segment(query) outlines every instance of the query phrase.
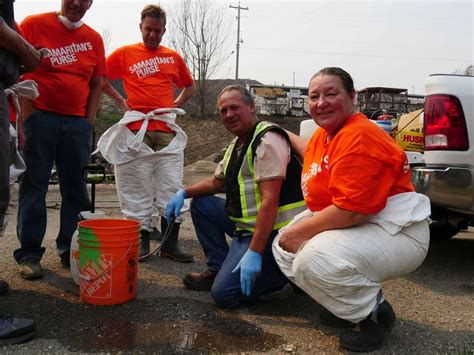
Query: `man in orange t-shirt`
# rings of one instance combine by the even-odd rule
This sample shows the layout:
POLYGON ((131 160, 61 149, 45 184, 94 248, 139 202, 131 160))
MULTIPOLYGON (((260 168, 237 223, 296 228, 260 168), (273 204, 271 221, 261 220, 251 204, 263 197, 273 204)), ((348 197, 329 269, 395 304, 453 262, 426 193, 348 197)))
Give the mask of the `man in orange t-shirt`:
POLYGON ((61 195, 60 227, 56 240, 57 251, 63 265, 69 266, 69 259, 71 238, 77 226, 79 212, 90 209, 90 201, 82 169, 90 162, 90 147, 92 127, 100 100, 101 89, 100 82, 106 71, 103 40, 100 35, 81 20, 92 4, 92 0, 61 0, 61 12, 52 12, 29 16, 21 23, 21 29, 25 38, 37 49, 46 48, 50 50, 50 54, 42 59, 40 66, 34 72, 24 75, 23 79, 31 79, 37 82, 40 96, 32 101, 23 100, 21 114, 18 124, 24 124, 25 139, 24 154, 26 169, 20 182, 18 220, 17 234, 22 246, 14 251, 14 257, 21 266, 21 276, 25 279, 37 279, 43 277, 40 261, 46 249, 42 245, 46 229, 46 203, 45 198, 53 164, 55 164, 59 180, 61 195))
MULTIPOLYGON (((125 91, 128 97, 127 104, 130 109, 144 115, 156 109, 181 107, 194 93, 194 81, 182 57, 175 51, 159 44, 166 30, 166 13, 160 6, 148 5, 141 12, 140 28, 143 42, 118 48, 107 59, 107 78, 111 80, 122 79, 125 91), (174 86, 181 90, 176 99, 174 97, 174 86)), ((167 230, 166 205, 169 200, 182 186, 182 175, 184 156, 182 151, 170 151, 171 143, 178 134, 159 116, 154 116, 147 122, 148 126, 143 141, 145 150, 153 149, 154 155, 142 157, 120 164, 115 165, 116 184, 122 211, 126 217, 141 220, 141 239, 139 256, 144 257, 150 253, 150 233, 154 227, 152 223, 153 204, 156 203, 161 219, 161 229, 163 234, 167 230), (168 147, 162 154, 159 152, 168 147)), ((182 262, 190 262, 194 259, 191 254, 184 253, 178 246, 177 241, 181 218, 178 218, 168 238, 161 245, 161 255, 182 262)), ((103 90, 123 106, 123 98, 111 88, 110 82, 103 80, 103 90)), ((127 124, 128 129, 135 134, 141 129, 144 120, 139 115, 137 120, 127 124)))

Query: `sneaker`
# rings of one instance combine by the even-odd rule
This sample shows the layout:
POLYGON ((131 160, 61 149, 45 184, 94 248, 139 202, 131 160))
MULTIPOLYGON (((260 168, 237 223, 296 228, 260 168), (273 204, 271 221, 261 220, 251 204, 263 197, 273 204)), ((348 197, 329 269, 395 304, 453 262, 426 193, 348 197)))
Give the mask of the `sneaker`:
POLYGON ((33 259, 27 259, 27 260, 23 262, 20 264, 21 268, 20 274, 23 279, 30 280, 39 279, 43 277, 43 271, 39 260, 33 259))
POLYGON ((216 278, 218 271, 209 269, 204 270, 206 271, 201 272, 189 273, 184 276, 183 281, 185 287, 191 290, 200 291, 210 291, 212 287, 215 278, 216 278))
POLYGON ((33 337, 36 332, 36 327, 33 320, 17 318, 5 316, 0 316, 0 345, 18 344, 29 340, 33 337))
POLYGON ((0 280, 0 295, 6 295, 9 291, 9 285, 5 280, 1 279, 0 280))

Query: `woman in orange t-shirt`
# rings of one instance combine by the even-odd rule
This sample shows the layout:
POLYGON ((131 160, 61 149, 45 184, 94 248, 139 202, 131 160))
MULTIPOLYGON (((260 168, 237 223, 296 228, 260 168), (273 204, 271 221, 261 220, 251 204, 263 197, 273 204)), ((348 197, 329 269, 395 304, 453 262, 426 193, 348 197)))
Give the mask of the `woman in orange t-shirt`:
POLYGON ((346 329, 341 332, 340 343, 342 347, 355 351, 371 351, 381 347, 386 333, 392 329, 395 321, 395 313, 381 292, 381 283, 386 280, 404 275, 416 269, 425 258, 429 243, 429 232, 427 219, 430 213, 429 198, 415 192, 410 180, 410 170, 405 153, 387 133, 354 109, 355 92, 351 75, 339 68, 324 68, 312 77, 309 85, 308 104, 312 118, 319 127, 309 141, 291 134, 293 148, 304 157, 301 186, 308 209, 299 215, 286 227, 282 229, 273 244, 274 256, 282 271, 287 277, 325 308, 320 314, 321 322, 326 325, 349 328, 359 325, 359 330, 346 329))

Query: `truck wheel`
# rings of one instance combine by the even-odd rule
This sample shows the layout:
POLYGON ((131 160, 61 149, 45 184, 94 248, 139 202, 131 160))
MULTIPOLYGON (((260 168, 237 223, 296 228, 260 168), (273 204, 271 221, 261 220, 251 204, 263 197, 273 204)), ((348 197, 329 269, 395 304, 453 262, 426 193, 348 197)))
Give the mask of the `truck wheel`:
POLYGON ((435 241, 444 241, 449 239, 458 234, 460 231, 459 229, 451 225, 446 221, 444 220, 439 220, 441 221, 436 221, 431 223, 429 227, 430 231, 430 240, 435 241))

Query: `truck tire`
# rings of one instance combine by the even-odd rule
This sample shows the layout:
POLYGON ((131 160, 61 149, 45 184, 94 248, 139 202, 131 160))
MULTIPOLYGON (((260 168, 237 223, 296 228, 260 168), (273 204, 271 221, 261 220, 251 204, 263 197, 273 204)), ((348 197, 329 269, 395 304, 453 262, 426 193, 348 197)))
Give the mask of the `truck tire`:
POLYGON ((438 220, 440 221, 435 221, 431 223, 429 227, 430 231, 430 241, 445 241, 449 239, 458 234, 461 230, 451 225, 445 220, 438 220))

